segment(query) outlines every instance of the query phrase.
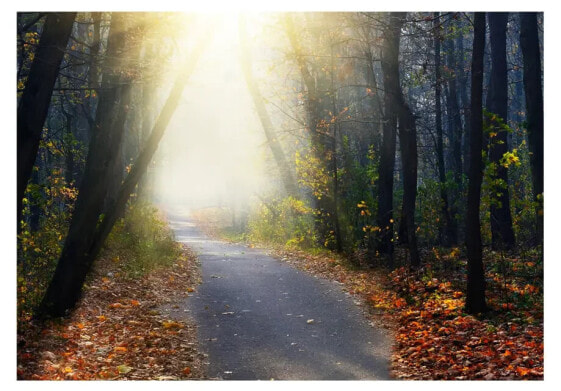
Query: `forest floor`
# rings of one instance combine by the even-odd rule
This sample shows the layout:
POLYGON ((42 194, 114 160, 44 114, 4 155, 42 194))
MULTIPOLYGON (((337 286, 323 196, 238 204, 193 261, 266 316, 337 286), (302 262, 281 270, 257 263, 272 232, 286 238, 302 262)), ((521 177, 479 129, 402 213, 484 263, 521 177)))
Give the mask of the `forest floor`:
POLYGON ((198 262, 188 248, 184 248, 181 258, 169 267, 161 267, 141 277, 130 278, 124 273, 118 256, 99 259, 84 291, 82 299, 69 317, 39 325, 29 322, 20 325, 18 333, 17 379, 22 380, 82 380, 95 379, 118 380, 176 380, 205 378, 206 356, 198 351, 196 326, 187 317, 184 321, 171 320, 162 314, 161 306, 173 306, 195 289, 200 280, 198 262))
MULTIPOLYGON (((382 268, 367 268, 362 254, 356 254, 352 260, 325 251, 313 253, 265 244, 280 259, 299 269, 340 283, 368 309, 372 321, 393 331, 393 352, 391 360, 391 375, 397 379, 451 379, 456 380, 543 379, 543 263, 535 252, 511 255, 486 252, 487 300, 490 311, 477 317, 463 312, 465 301, 464 293, 466 261, 458 248, 446 249, 423 249, 424 267, 413 272, 402 266, 392 271, 382 268)), ((200 211, 194 215, 198 224, 210 235, 224 239, 231 237, 212 211, 200 211)), ((397 260, 406 258, 404 250, 396 249, 397 260)))

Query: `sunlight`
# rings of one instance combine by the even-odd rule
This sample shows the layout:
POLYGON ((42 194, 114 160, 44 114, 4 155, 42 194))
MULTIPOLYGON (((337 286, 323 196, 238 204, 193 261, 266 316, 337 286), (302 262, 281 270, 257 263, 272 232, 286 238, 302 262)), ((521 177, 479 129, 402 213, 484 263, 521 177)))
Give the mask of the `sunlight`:
POLYGON ((264 163, 266 150, 265 140, 254 110, 239 63, 239 46, 237 16, 218 15, 211 17, 219 26, 212 41, 202 57, 183 94, 182 99, 161 143, 153 170, 155 194, 156 199, 162 202, 198 206, 211 206, 228 205, 246 198, 266 184, 264 163))

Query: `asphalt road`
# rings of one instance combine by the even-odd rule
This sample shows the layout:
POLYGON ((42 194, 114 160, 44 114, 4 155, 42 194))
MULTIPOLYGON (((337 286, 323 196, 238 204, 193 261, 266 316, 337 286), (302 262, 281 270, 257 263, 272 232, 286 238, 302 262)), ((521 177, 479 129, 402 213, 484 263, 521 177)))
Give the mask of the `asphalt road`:
POLYGON ((198 325, 198 336, 202 351, 209 355, 208 377, 229 380, 322 380, 389 379, 388 369, 390 352, 389 343, 382 330, 371 326, 351 296, 346 294, 337 283, 311 276, 269 256, 262 250, 252 249, 242 245, 226 243, 208 238, 183 213, 167 212, 177 240, 187 244, 197 252, 202 265, 202 284, 179 306, 178 314, 190 314, 198 325))

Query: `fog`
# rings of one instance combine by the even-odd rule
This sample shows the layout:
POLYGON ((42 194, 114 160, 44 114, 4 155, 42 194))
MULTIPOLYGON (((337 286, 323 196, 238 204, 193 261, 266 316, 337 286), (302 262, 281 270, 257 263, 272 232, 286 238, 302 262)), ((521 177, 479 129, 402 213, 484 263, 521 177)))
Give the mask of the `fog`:
POLYGON ((256 192, 260 192, 268 186, 266 165, 269 151, 242 72, 239 59, 239 44, 237 18, 229 16, 221 18, 220 25, 186 86, 180 102, 162 140, 153 166, 149 171, 149 179, 154 190, 154 197, 157 202, 179 204, 189 207, 228 206, 233 202, 242 202, 256 192))

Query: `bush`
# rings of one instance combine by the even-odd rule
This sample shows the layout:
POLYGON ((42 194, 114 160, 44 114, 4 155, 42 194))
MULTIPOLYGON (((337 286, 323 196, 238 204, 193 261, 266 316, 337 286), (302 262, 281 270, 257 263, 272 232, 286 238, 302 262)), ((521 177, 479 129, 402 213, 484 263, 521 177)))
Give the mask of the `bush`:
POLYGON ((125 217, 116 224, 108 238, 101 256, 108 258, 120 263, 120 267, 127 277, 137 277, 142 276, 157 268, 171 265, 181 256, 181 245, 174 240, 173 234, 167 223, 155 207, 146 202, 138 201, 127 209, 125 217))
POLYGON ((314 210, 302 200, 298 200, 292 197, 288 197, 279 200, 275 200, 270 203, 261 203, 257 209, 251 214, 248 226, 248 237, 250 241, 260 243, 275 244, 292 247, 301 248, 312 248, 316 246, 317 239, 314 229, 314 210))

